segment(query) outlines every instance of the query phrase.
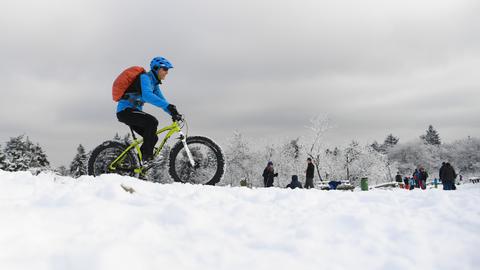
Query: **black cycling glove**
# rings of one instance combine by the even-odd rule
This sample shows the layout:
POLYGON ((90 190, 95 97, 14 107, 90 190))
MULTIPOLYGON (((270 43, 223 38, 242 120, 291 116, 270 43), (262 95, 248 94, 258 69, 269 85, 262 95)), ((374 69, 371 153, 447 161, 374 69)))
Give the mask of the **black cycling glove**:
POLYGON ((171 104, 170 103, 167 107, 167 108, 170 113, 172 117, 172 121, 178 121, 182 120, 182 115, 178 113, 178 112, 175 105, 171 104))

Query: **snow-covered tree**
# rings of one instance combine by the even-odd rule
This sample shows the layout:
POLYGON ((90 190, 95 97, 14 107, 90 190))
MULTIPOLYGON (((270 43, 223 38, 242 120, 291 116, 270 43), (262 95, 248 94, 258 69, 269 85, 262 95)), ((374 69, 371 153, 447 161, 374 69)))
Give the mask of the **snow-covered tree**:
POLYGON ((395 171, 396 167, 391 165, 388 159, 387 155, 375 151, 372 147, 368 146, 359 146, 358 151, 359 151, 359 155, 356 160, 352 163, 351 168, 351 178, 354 185, 359 185, 359 180, 363 177, 368 177, 370 185, 374 185, 389 181, 392 181, 391 171, 395 171))
POLYGON ((388 181, 390 181, 390 171, 396 170, 396 167, 390 164, 386 154, 376 151, 371 145, 363 146, 353 140, 349 145, 341 149, 337 147, 333 150, 327 149, 323 158, 323 163, 326 173, 325 179, 330 180, 349 180, 354 185, 359 185, 360 179, 364 177, 369 178, 369 182, 373 185, 388 181))
POLYGON ((6 160, 6 156, 3 151, 2 147, 0 147, 0 170, 5 170, 7 166, 6 160))
POLYGON ((325 174, 324 180, 339 180, 344 179, 344 171, 343 156, 341 151, 337 146, 332 150, 327 148, 321 158, 323 167, 325 174))
POLYGON ((424 140, 418 140, 396 145, 388 153, 389 160, 393 163, 396 163, 401 173, 410 175, 414 170, 420 166, 424 166, 432 177, 438 177, 438 171, 442 162, 450 162, 456 169, 459 174, 471 174, 480 173, 480 138, 468 138, 446 144, 446 143, 440 145, 426 144, 424 140))
POLYGON ((30 158, 31 156, 29 167, 32 168, 37 168, 41 169, 42 168, 46 168, 50 165, 46 155, 41 147, 38 143, 34 145, 34 144, 30 142, 28 138, 27 139, 27 150, 30 154, 30 158))
POLYGON ((278 149, 273 156, 274 165, 275 171, 279 173, 279 175, 274 182, 274 186, 285 187, 291 180, 291 176, 294 175, 300 176, 299 177, 300 182, 304 181, 304 172, 306 168, 306 158, 303 147, 300 142, 299 138, 294 139, 288 139, 283 143, 280 146, 276 147, 278 149))
POLYGON ((113 140, 117 141, 121 141, 121 138, 119 134, 118 133, 118 132, 114 135, 113 140))
POLYGON ((380 144, 376 141, 374 141, 371 145, 372 148, 378 152, 384 153, 385 151, 384 145, 382 144, 380 144))
POLYGON ((7 158, 6 170, 11 171, 16 171, 27 170, 29 167, 29 162, 28 157, 26 151, 26 145, 24 141, 24 135, 19 136, 10 138, 10 140, 6 142, 5 149, 5 154, 7 158))
POLYGON ((264 155, 263 153, 264 159, 262 160, 271 161, 276 154, 277 154, 276 147, 274 144, 270 143, 266 145, 264 149, 264 155))
POLYGON ((55 169, 55 172, 62 176, 68 176, 69 174, 69 170, 65 167, 67 166, 62 165, 60 166, 59 167, 55 169))
POLYGON ((310 135, 307 140, 304 146, 307 156, 311 158, 315 166, 319 179, 322 180, 321 172, 322 164, 322 157, 325 155, 326 145, 323 140, 326 132, 332 128, 328 116, 320 116, 313 117, 310 121, 310 125, 306 128, 310 131, 310 135))
POLYGON ((432 125, 429 125, 428 130, 427 128, 426 134, 420 136, 420 140, 421 138, 426 144, 433 145, 439 145, 441 144, 441 140, 438 132, 434 129, 432 125))
POLYGON ((346 178, 347 180, 351 180, 350 169, 352 163, 357 160, 360 154, 359 143, 355 141, 352 141, 349 146, 345 149, 344 154, 344 166, 346 170, 346 178))
POLYGON ((440 152, 440 161, 450 162, 457 170, 458 174, 469 175, 476 175, 480 174, 480 138, 474 138, 468 137, 468 138, 456 141, 450 144, 442 144, 440 152))
POLYGON ((6 170, 11 171, 15 171, 26 170, 30 168, 36 168, 40 170, 48 167, 49 163, 47 157, 38 143, 34 144, 30 141, 28 137, 25 139, 23 134, 19 136, 10 138, 5 147, 6 165, 6 170))
POLYGON ((399 142, 399 138, 394 136, 393 134, 389 134, 384 141, 384 145, 386 149, 390 148, 394 146, 399 142))
POLYGON ((386 154, 388 150, 395 146, 399 141, 399 138, 394 136, 393 134, 389 134, 385 139, 383 144, 380 144, 376 141, 374 141, 371 145, 372 148, 378 152, 385 154, 386 154))
POLYGON ((226 169, 226 173, 224 178, 222 181, 224 184, 239 185, 241 180, 245 180, 249 185, 260 186, 261 180, 260 182, 259 171, 263 170, 258 159, 258 155, 251 150, 251 146, 240 132, 235 132, 232 137, 228 142, 226 149, 225 147, 226 169))
POLYGON ((441 165, 441 161, 439 155, 440 149, 436 146, 429 144, 425 144, 423 141, 417 140, 402 144, 398 144, 389 151, 388 156, 392 162, 396 162, 399 170, 402 174, 407 175, 413 174, 411 173, 420 166, 424 166, 431 176, 433 172, 437 172, 441 165))
POLYGON ((80 144, 77 148, 77 152, 73 160, 70 165, 70 175, 73 177, 79 177, 87 174, 87 155, 86 155, 84 147, 80 144))
POLYGON ((113 140, 123 143, 127 145, 130 145, 132 142, 131 138, 131 134, 130 133, 126 133, 123 137, 123 139, 118 133, 118 132, 114 135, 113 140))

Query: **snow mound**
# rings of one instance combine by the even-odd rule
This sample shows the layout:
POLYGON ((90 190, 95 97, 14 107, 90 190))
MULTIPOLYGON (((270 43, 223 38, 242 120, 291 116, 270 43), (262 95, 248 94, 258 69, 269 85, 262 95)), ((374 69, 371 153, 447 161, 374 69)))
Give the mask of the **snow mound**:
POLYGON ((183 184, 156 184, 116 175, 104 175, 96 178, 86 176, 76 179, 48 174, 33 175, 26 172, 5 172, 0 170, 0 211, 2 218, 0 225, 0 269, 70 269, 116 269, 346 269, 478 269, 480 262, 479 250, 480 238, 480 185, 469 184, 458 186, 458 191, 448 192, 440 190, 375 190, 363 192, 322 191, 318 190, 256 189, 206 186, 183 184))

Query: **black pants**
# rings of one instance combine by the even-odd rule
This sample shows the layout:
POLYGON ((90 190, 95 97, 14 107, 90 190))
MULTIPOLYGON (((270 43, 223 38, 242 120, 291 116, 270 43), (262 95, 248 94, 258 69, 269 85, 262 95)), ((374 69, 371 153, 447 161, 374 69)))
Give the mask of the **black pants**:
POLYGON ((454 179, 453 181, 449 180, 442 180, 443 188, 443 190, 454 190, 457 188, 454 185, 454 179))
POLYGON ((273 187, 274 177, 268 177, 264 178, 264 186, 267 187, 273 187))
POLYGON ((310 188, 314 188, 313 179, 313 177, 306 177, 305 188, 309 189, 310 188))
POLYGON ((158 140, 158 136, 156 134, 158 123, 157 119, 153 116, 144 112, 128 108, 116 114, 119 121, 131 127, 134 131, 142 136, 144 141, 141 147, 142 157, 143 160, 147 160, 153 158, 153 149, 158 140))

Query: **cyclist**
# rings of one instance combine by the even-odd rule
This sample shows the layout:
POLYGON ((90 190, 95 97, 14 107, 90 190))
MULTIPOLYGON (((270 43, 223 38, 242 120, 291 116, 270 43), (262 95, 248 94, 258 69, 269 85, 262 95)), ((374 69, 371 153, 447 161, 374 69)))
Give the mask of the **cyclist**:
POLYGON ((178 112, 175 105, 171 104, 166 100, 161 91, 159 86, 168 74, 169 69, 174 67, 168 60, 163 57, 156 57, 151 60, 150 67, 151 70, 142 74, 136 78, 123 98, 118 102, 117 109, 117 117, 119 121, 131 127, 134 131, 142 136, 144 141, 141 147, 142 158, 145 162, 145 164, 152 163, 153 155, 153 149, 158 140, 158 136, 156 134, 158 123, 157 119, 153 116, 142 111, 144 103, 149 103, 161 108, 172 116, 172 121, 178 121, 183 118, 178 112))

